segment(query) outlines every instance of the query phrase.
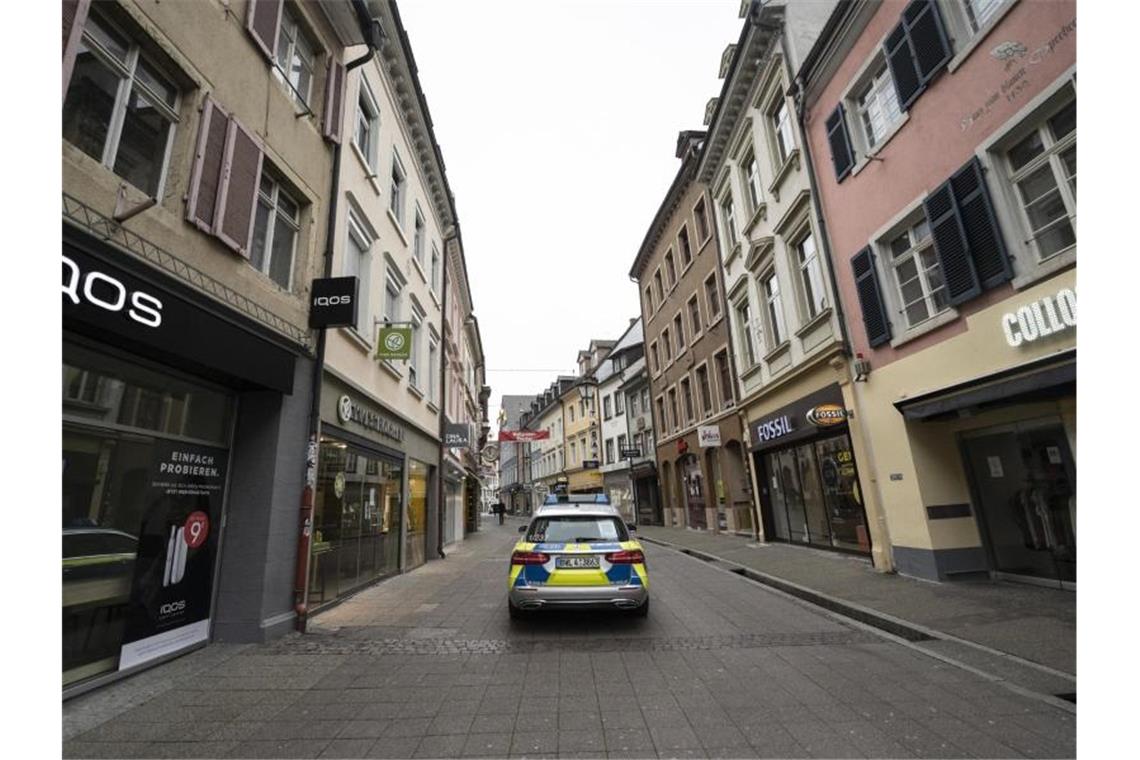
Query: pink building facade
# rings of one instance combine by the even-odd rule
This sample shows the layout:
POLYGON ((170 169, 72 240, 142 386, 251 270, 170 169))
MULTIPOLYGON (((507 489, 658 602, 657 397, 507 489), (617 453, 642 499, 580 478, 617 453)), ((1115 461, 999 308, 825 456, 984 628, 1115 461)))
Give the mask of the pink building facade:
POLYGON ((873 454, 859 469, 869 470, 891 545, 890 565, 901 573, 942 580, 987 573, 1061 587, 1076 586, 1076 468, 1076 5, 1072 1, 986 0, 889 1, 840 3, 798 74, 799 102, 856 371, 856 408, 873 454))

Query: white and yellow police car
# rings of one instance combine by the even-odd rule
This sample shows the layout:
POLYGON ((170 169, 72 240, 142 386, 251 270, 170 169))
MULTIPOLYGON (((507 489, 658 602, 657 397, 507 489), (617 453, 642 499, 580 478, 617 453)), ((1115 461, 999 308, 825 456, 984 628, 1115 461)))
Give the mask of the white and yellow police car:
POLYGON ((511 617, 517 619, 533 609, 621 609, 643 617, 649 613, 649 583, 643 547, 629 535, 633 527, 626 524, 604 495, 550 495, 528 524, 520 527, 523 536, 514 547, 510 561, 508 604, 511 617))

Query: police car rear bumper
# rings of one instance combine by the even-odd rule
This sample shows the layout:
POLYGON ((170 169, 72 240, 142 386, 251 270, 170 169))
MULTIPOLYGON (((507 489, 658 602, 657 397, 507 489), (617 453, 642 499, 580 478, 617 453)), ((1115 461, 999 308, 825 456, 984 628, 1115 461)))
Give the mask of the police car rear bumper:
POLYGON ((641 585, 623 585, 619 586, 521 586, 509 590, 509 599, 512 605, 521 609, 582 609, 586 608, 605 609, 631 609, 639 607, 647 600, 649 595, 646 587, 641 585))

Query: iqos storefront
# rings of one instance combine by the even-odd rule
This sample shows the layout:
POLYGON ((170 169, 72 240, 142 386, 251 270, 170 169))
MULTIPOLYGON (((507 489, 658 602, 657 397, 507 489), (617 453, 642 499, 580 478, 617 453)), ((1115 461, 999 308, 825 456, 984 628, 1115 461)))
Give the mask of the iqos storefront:
POLYGON ((334 375, 326 371, 321 401, 322 428, 315 497, 308 597, 309 607, 320 608, 379 580, 423 564, 434 550, 436 537, 429 519, 440 444, 334 375))

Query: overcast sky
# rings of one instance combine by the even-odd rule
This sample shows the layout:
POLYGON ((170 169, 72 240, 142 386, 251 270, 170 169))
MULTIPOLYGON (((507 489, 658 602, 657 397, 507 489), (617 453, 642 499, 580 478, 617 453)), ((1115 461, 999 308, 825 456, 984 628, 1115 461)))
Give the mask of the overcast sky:
POLYGON ((434 0, 405 0, 399 3, 456 200, 475 309, 480 325, 492 393, 489 414, 494 428, 502 394, 534 394, 548 386, 558 372, 575 373, 577 352, 593 338, 617 339, 639 311, 637 289, 627 275, 646 231, 680 164, 674 155, 678 130, 702 128, 705 103, 719 93, 718 67, 723 49, 740 36, 739 0, 602 0, 573 2, 434 0))

